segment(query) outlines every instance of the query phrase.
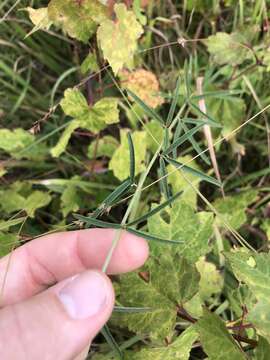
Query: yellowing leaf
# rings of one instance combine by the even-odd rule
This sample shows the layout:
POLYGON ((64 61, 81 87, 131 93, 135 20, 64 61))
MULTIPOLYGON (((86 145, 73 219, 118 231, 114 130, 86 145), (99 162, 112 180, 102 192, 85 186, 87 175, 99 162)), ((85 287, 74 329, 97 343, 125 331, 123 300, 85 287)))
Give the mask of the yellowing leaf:
MULTIPOLYGON (((172 251, 181 255, 191 262, 197 261, 200 257, 210 252, 211 248, 209 244, 209 241, 213 231, 212 227, 213 219, 213 214, 209 212, 204 212, 194 213, 193 208, 184 202, 181 198, 172 204, 172 208, 166 210, 167 220, 169 216, 169 220, 165 221, 161 214, 156 214, 148 219, 148 227, 151 234, 159 236, 160 238, 181 241, 183 242, 172 247, 171 246, 172 251)), ((153 253, 158 256, 164 252, 164 247, 153 243, 152 248, 153 253)))
POLYGON ((222 131, 222 135, 226 137, 235 129, 240 126, 245 116, 246 105, 243 99, 234 97, 230 97, 228 98, 224 97, 225 98, 214 98, 206 100, 207 106, 207 110, 209 115, 218 122, 220 122, 223 126, 222 131))
POLYGON ((99 70, 98 63, 97 65, 97 60, 95 54, 91 53, 89 53, 87 57, 86 57, 81 65, 81 70, 82 74, 86 74, 88 71, 95 72, 99 70))
POLYGON ((200 274, 199 293, 202 302, 207 299, 208 299, 214 294, 220 293, 222 289, 223 285, 223 278, 220 272, 219 272, 214 264, 207 261, 202 256, 196 264, 196 266, 200 274))
POLYGON ((18 237, 18 235, 13 233, 8 233, 0 232, 0 257, 2 257, 6 255, 11 252, 14 248, 15 246, 19 244, 18 237))
POLYGON ((46 192, 37 190, 35 192, 34 190, 28 198, 27 196, 27 198, 24 205, 24 209, 30 217, 34 217, 34 214, 37 209, 45 206, 49 204, 51 200, 51 196, 46 192))
POLYGON ((48 13, 48 9, 47 7, 43 7, 38 9, 34 9, 30 7, 27 7, 26 9, 32 22, 35 26, 34 27, 27 36, 28 36, 41 29, 44 30, 48 30, 52 24, 52 22, 49 18, 48 13))
POLYGON ((176 339, 173 343, 168 346, 164 347, 150 348, 146 348, 136 353, 132 356, 132 360, 188 360, 189 358, 190 352, 192 345, 198 337, 198 335, 194 328, 195 327, 190 326, 183 332, 176 339))
POLYGON ((116 75, 123 66, 132 67, 133 60, 133 56, 137 48, 137 41, 143 32, 142 26, 138 22, 134 13, 128 10, 124 4, 115 4, 114 8, 116 16, 116 20, 114 21, 107 19, 102 22, 97 31, 97 37, 104 55, 105 59, 107 59, 116 75))
POLYGON ((172 255, 164 252, 158 259, 150 259, 144 268, 148 273, 149 281, 145 281, 137 274, 129 274, 121 276, 119 285, 120 295, 119 300, 124 306, 145 307, 149 308, 149 311, 141 313, 117 314, 115 318, 116 323, 122 327, 127 327, 132 331, 142 334, 148 334, 153 339, 162 339, 168 336, 170 338, 174 328, 176 318, 177 306, 182 304, 192 297, 198 289, 199 283, 199 275, 194 265, 190 264, 186 259, 177 255, 172 255))
POLYGON ((0 129, 0 149, 1 149, 8 153, 13 157, 17 159, 25 158, 32 159, 39 159, 43 157, 46 150, 45 146, 41 144, 35 145, 35 136, 31 134, 27 131, 21 128, 17 128, 13 130, 5 129, 0 129), (28 151, 27 148, 31 146, 28 151))
POLYGON ((57 157, 64 151, 73 132, 77 128, 83 128, 95 133, 97 133, 102 130, 108 125, 115 123, 119 121, 119 112, 117 108, 118 100, 114 98, 103 98, 96 103, 91 107, 89 107, 85 98, 81 92, 77 89, 67 89, 64 94, 64 98, 60 104, 65 114, 75 118, 75 119, 70 122, 64 131, 59 141, 51 150, 52 156, 57 157))
POLYGON ((81 41, 86 43, 90 37, 94 34, 98 24, 102 21, 107 18, 107 7, 103 5, 97 0, 80 0, 76 1, 72 0, 51 0, 48 6, 48 10, 49 18, 54 24, 61 27, 68 35, 81 41))
MULTIPOLYGON (((168 177, 168 182, 172 187, 173 193, 178 193, 179 191, 183 191, 182 200, 195 208, 197 201, 197 194, 196 192, 193 187, 197 188, 199 188, 200 179, 199 177, 189 173, 185 173, 185 178, 179 171, 175 171, 175 167, 171 164, 167 166, 167 173, 171 173, 168 177), (189 183, 190 182, 192 182, 193 188, 189 183), (189 182, 186 180, 188 178, 189 182)), ((200 170, 200 168, 195 161, 189 161, 193 158, 189 155, 185 155, 187 156, 180 157, 176 160, 184 164, 187 163, 188 166, 193 168, 196 170, 200 170)))
POLYGON ((158 94, 159 90, 159 84, 155 74, 149 71, 142 69, 137 69, 131 72, 127 70, 122 70, 119 74, 120 78, 122 82, 122 88, 129 89, 151 108, 155 108, 160 105, 164 102, 163 98, 158 94))
POLYGON ((72 117, 77 118, 78 118, 90 109, 89 108, 87 102, 85 98, 81 92, 77 89, 75 89, 67 88, 64 93, 64 97, 61 101, 60 104, 65 114, 72 117))
POLYGON ((117 148, 119 145, 118 141, 112 136, 108 135, 100 139, 98 139, 94 141, 92 141, 88 148, 88 151, 87 156, 91 159, 95 156, 96 158, 104 156, 111 158, 114 152, 117 148))
POLYGON ((204 316, 196 323, 195 327, 199 332, 202 345, 203 349, 206 353, 210 360, 244 360, 246 359, 245 355, 238 346, 235 341, 226 328, 225 323, 215 314, 205 310, 204 312, 204 316))
MULTIPOLYGON (((248 205, 252 203, 256 199, 257 195, 257 190, 251 190, 247 191, 231 196, 226 196, 224 200, 220 198, 214 201, 213 205, 218 212, 226 222, 230 224, 234 229, 237 229, 243 225, 247 221, 246 212, 245 212, 248 205)), ((219 226, 223 226, 222 220, 218 219, 219 226)))
POLYGON ((205 42, 209 51, 213 58, 213 61, 220 65, 228 64, 232 65, 236 65, 240 64, 244 61, 252 56, 249 49, 244 45, 246 41, 245 38, 238 33, 234 33, 228 34, 224 32, 219 32, 214 35, 209 36, 205 42))
MULTIPOLYGON (((120 134, 120 138, 121 144, 115 151, 109 164, 109 169, 113 171, 114 175, 120 180, 124 180, 124 179, 128 178, 130 169, 129 168, 130 161, 129 154, 129 149, 127 135, 125 130, 121 130, 120 134)), ((134 146, 135 152, 135 175, 141 173, 145 168, 144 159, 145 161, 146 147, 146 133, 142 131, 136 131, 132 133, 132 138, 134 146)))

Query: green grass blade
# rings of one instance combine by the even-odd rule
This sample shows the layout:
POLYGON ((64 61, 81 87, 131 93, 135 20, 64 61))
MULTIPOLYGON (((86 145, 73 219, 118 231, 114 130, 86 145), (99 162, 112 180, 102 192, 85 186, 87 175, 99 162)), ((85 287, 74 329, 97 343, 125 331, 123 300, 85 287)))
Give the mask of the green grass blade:
POLYGON ((126 227, 126 230, 131 233, 135 235, 143 238, 149 241, 159 242, 160 243, 170 245, 174 245, 183 243, 182 241, 172 240, 160 238, 138 230, 128 227, 126 227))
POLYGON ((78 214, 73 214, 74 217, 79 220, 83 222, 88 226, 93 225, 97 227, 104 228, 109 228, 120 229, 121 227, 121 225, 113 223, 111 223, 99 220, 92 217, 88 217, 78 214))
POLYGON ((133 98, 133 99, 144 111, 150 118, 155 119, 163 125, 164 125, 164 123, 161 117, 151 108, 146 104, 135 94, 132 91, 127 89, 128 90, 126 90, 129 96, 133 98))
POLYGON ((189 140, 192 135, 196 133, 201 129, 203 125, 201 124, 198 125, 189 130, 184 134, 180 137, 174 141, 172 145, 166 149, 167 150, 163 152, 164 155, 168 155, 170 153, 175 149, 176 149, 187 140, 189 140))
POLYGON ((180 191, 161 204, 150 211, 146 214, 138 218, 127 224, 127 226, 132 226, 136 224, 140 223, 146 220, 150 217, 154 215, 162 210, 166 207, 174 202, 182 193, 182 191, 180 191))
POLYGON ((102 330, 101 331, 102 335, 103 335, 107 342, 120 360, 123 360, 123 354, 119 346, 112 335, 110 330, 106 324, 105 324, 102 330))
POLYGON ((205 174, 200 171, 183 164, 171 158, 167 157, 165 159, 174 166, 181 171, 182 170, 200 178, 202 181, 206 181, 215 185, 219 187, 221 187, 221 183, 219 181, 212 177, 205 174))
POLYGON ((170 107, 168 115, 166 122, 166 126, 169 127, 172 121, 175 111, 179 95, 180 89, 180 75, 177 80, 175 91, 174 90, 173 100, 170 107))
POLYGON ((130 179, 133 183, 134 182, 135 174, 135 155, 134 146, 131 135, 130 133, 127 134, 128 140, 129 149, 130 159, 130 179))

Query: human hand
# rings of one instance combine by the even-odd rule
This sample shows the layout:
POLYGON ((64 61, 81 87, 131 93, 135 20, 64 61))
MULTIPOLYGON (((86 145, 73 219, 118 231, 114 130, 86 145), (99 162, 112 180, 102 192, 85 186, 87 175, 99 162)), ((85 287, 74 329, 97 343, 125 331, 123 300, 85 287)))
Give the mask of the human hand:
MULTIPOLYGON (((108 229, 90 229, 84 230, 58 233, 45 236, 31 241, 0 260, 1 303, 0 318, 0 358, 4 360, 37 360, 60 360, 82 359, 81 353, 92 340, 110 317, 114 304, 114 293, 112 285, 108 277, 100 272, 102 266, 111 245, 114 235, 114 230, 108 229)), ((148 257, 148 246, 144 240, 124 232, 113 254, 108 270, 108 274, 117 274, 133 270, 142 265, 148 257)))

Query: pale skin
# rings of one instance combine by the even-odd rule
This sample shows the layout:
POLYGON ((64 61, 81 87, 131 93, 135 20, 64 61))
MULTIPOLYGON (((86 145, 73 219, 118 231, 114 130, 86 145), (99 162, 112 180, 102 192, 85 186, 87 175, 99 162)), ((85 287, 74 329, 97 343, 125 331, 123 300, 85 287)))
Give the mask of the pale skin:
MULTIPOLYGON (((0 260, 0 278, 1 286, 5 285, 2 291, 0 315, 0 358, 12 360, 34 360, 38 359, 47 360, 82 360, 85 356, 88 346, 109 318, 112 312, 114 304, 114 292, 110 279, 101 270, 114 236, 114 230, 108 229, 90 229, 85 230, 57 233, 38 238, 15 250, 10 257, 9 255, 0 260)), ((134 270, 142 265, 148 257, 148 245, 144 240, 124 232, 113 254, 108 270, 108 274, 118 274, 134 270)))

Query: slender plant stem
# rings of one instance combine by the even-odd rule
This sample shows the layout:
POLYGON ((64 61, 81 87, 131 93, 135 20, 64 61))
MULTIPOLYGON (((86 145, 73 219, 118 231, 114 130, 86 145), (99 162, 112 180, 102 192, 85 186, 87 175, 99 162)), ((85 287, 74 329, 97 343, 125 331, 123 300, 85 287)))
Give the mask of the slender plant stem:
MULTIPOLYGON (((147 168, 144 172, 142 178, 141 176, 140 181, 132 198, 121 222, 121 226, 124 227, 127 221, 133 207, 139 200, 142 189, 145 181, 152 167, 160 152, 162 145, 160 144, 154 155, 151 160, 147 168)), ((102 269, 103 272, 106 272, 112 257, 114 251, 119 241, 120 241, 123 230, 124 229, 118 229, 120 230, 116 230, 112 244, 104 263, 102 269)))

